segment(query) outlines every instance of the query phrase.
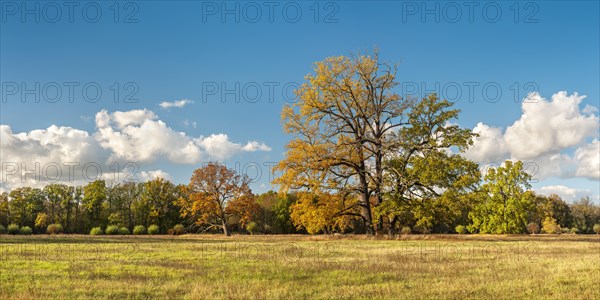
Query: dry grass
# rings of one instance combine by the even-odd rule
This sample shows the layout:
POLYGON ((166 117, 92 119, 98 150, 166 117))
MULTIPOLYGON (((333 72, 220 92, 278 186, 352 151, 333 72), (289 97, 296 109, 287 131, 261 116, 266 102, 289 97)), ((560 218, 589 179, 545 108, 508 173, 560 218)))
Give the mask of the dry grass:
POLYGON ((475 298, 600 299, 600 240, 599 236, 563 235, 556 236, 412 235, 391 239, 356 236, 234 236, 230 238, 214 235, 122 237, 90 236, 35 236, 25 237, 0 235, 0 299, 62 298, 67 299, 107 298, 114 299, 326 299, 404 299, 408 298, 447 299, 475 298))

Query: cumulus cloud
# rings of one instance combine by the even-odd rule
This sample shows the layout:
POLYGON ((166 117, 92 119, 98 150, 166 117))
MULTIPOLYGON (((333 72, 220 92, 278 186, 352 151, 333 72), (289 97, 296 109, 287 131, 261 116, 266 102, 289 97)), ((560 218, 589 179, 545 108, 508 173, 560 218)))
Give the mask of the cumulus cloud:
POLYGON ((586 190, 570 188, 566 186, 562 185, 554 185, 552 186, 545 186, 535 190, 538 193, 543 195, 550 196, 551 194, 555 194, 559 196, 564 200, 568 202, 573 202, 583 197, 587 196, 591 196, 592 192, 590 190, 586 190))
POLYGON ((162 178, 167 180, 171 180, 171 176, 168 173, 161 170, 155 170, 153 171, 147 171, 149 172, 144 171, 140 172, 137 177, 138 177, 138 180, 143 181, 141 182, 148 181, 158 178, 162 178))
POLYGON ((169 127, 162 121, 157 119, 155 115, 149 111, 134 110, 125 112, 115 112, 111 114, 104 110, 97 114, 96 118, 98 131, 95 136, 100 145, 111 152, 110 161, 116 161, 123 160, 141 162, 152 162, 162 157, 171 162, 185 164, 193 164, 201 161, 202 156, 201 149, 184 133, 175 131, 169 127))
POLYGON ((564 90, 553 95, 551 101, 546 100, 536 93, 529 95, 530 99, 535 100, 535 103, 523 103, 521 118, 506 129, 504 139, 513 157, 524 159, 534 158, 541 155, 578 145, 588 137, 598 135, 599 119, 594 115, 583 115, 578 106, 585 97, 575 93, 569 96, 564 90))
POLYGON ((534 179, 542 179, 550 176, 567 177, 579 176, 596 179, 600 177, 599 173, 598 140, 594 140, 592 144, 584 144, 591 138, 598 137, 599 117, 595 113, 598 109, 588 104, 582 111, 579 107, 581 102, 585 97, 577 94, 569 95, 563 91, 553 94, 550 102, 535 92, 527 96, 528 101, 522 103, 522 116, 503 132, 502 128, 488 126, 479 122, 472 132, 480 134, 474 140, 474 145, 464 152, 463 156, 480 163, 501 162, 507 159, 524 161, 537 168, 534 179), (565 153, 579 146, 574 156, 565 153))
POLYGON ((179 100, 171 102, 165 101, 160 103, 159 106, 164 109, 173 108, 171 107, 181 108, 188 104, 192 103, 194 102, 188 99, 181 99, 183 100, 179 100))
POLYGON ((141 181, 158 177, 170 178, 169 174, 161 170, 144 170, 144 164, 158 161, 182 164, 196 164, 206 160, 225 160, 243 152, 270 151, 270 147, 263 143, 252 141, 242 144, 230 141, 226 134, 213 134, 206 137, 191 137, 182 132, 175 131, 162 121, 151 111, 144 109, 125 111, 109 112, 105 110, 98 112, 95 117, 97 131, 91 134, 86 131, 73 128, 53 125, 45 129, 38 129, 27 132, 14 133, 9 125, 0 125, 0 161, 2 161, 0 189, 5 190, 20 186, 41 186, 53 182, 61 182, 73 184, 84 184, 92 178, 115 180, 132 177, 123 170, 114 170, 115 162, 122 168, 128 163, 135 163, 137 170, 136 175, 141 181))
POLYGON ((223 134, 214 134, 207 137, 202 137, 195 140, 195 142, 211 156, 221 160, 225 159, 237 153, 242 152, 267 151, 271 151, 271 148, 263 143, 260 143, 255 141, 251 141, 244 145, 230 141, 227 135, 223 134))
POLYGON ((579 176, 597 180, 600 179, 600 143, 598 139, 596 139, 591 143, 581 147, 576 150, 575 155, 575 159, 577 162, 577 166, 576 175, 579 176))
POLYGON ((472 131, 479 135, 474 138, 474 142, 473 146, 466 150, 464 154, 468 159, 482 163, 496 162, 503 161, 509 153, 503 139, 502 128, 491 127, 480 122, 476 126, 472 131))

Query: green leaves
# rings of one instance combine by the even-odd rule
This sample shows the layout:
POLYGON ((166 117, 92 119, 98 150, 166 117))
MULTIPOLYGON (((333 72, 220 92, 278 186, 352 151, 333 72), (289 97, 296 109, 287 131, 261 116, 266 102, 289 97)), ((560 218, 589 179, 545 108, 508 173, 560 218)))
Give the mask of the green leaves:
POLYGON ((511 161, 507 160, 504 165, 495 169, 490 169, 484 178, 486 182, 482 187, 479 193, 479 201, 469 216, 472 222, 468 229, 482 233, 510 234, 523 233, 527 232, 526 225, 528 224, 530 212, 534 209, 534 193, 527 190, 530 188, 529 181, 531 177, 523 168, 523 164, 519 161, 515 163, 511 161))

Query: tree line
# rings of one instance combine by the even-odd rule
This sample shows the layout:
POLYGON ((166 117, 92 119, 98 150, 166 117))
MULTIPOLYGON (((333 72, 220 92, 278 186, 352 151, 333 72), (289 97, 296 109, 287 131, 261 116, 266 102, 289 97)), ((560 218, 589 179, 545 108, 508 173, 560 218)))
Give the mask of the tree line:
MULTIPOLYGON (((310 233, 368 233, 360 215, 342 214, 345 198, 338 194, 319 194, 307 191, 295 191, 284 194, 273 191, 254 195, 248 185, 249 179, 218 163, 211 163, 195 171, 189 185, 178 185, 161 178, 141 183, 130 182, 112 185, 100 179, 83 186, 69 186, 62 184, 50 184, 42 188, 21 187, 0 195, 0 234, 8 228, 30 228, 32 233, 61 233, 98 234, 104 231, 119 234, 146 232, 147 227, 152 234, 211 233, 222 232, 228 235, 232 232, 274 234, 310 233)), ((388 208, 382 226, 389 234, 406 233, 600 233, 600 207, 587 197, 569 204, 556 195, 544 196, 522 189, 527 175, 520 162, 514 163, 507 161, 504 166, 489 171, 479 190, 460 196, 459 202, 447 197, 438 197, 412 203, 398 203, 392 208, 388 208)))

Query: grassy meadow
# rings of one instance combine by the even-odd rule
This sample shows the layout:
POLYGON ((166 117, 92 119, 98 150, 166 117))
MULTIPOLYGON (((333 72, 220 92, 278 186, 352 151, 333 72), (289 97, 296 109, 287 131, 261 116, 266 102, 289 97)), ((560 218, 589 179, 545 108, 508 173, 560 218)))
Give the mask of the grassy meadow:
POLYGON ((480 298, 571 299, 600 299, 600 237, 579 235, 533 236, 438 235, 407 235, 394 240, 361 236, 268 236, 264 235, 223 237, 218 235, 151 236, 79 236, 73 235, 17 236, 1 235, 0 240, 0 299, 91 299, 357 299, 401 299, 408 298, 447 299, 480 298))

